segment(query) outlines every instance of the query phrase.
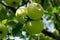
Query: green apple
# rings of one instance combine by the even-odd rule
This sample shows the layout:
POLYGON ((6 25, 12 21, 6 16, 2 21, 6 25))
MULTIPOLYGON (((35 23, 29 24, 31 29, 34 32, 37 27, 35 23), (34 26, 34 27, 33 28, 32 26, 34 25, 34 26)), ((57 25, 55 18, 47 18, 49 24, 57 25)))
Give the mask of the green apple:
POLYGON ((18 8, 16 12, 16 18, 20 23, 24 23, 25 22, 27 17, 26 18, 27 8, 25 6, 21 6, 23 7, 18 8))
POLYGON ((42 6, 39 4, 33 2, 28 6, 27 10, 28 8, 28 14, 27 12, 28 17, 30 17, 32 19, 36 20, 37 19, 41 19, 44 13, 43 10, 42 6))
POLYGON ((35 34, 39 34, 43 29, 43 22, 41 21, 28 21, 26 25, 26 31, 30 34, 34 35, 35 34))
POLYGON ((4 0, 7 4, 8 6, 15 7, 18 5, 19 5, 19 3, 23 0, 4 0))
POLYGON ((0 39, 3 39, 7 34, 7 27, 5 25, 1 24, 0 25, 0 39))

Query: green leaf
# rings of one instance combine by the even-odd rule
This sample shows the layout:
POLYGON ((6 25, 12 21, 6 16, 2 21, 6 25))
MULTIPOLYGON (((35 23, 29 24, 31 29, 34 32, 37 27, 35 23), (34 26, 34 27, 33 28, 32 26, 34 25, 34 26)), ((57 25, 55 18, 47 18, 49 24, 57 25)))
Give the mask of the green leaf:
POLYGON ((2 20, 2 24, 6 24, 7 23, 7 19, 3 19, 5 20, 2 20))
POLYGON ((58 11, 56 7, 53 7, 52 10, 53 13, 58 13, 59 11, 59 9, 58 11))
POLYGON ((7 18, 7 9, 3 7, 0 9, 0 21, 1 21, 7 18))
POLYGON ((21 28, 23 27, 23 24, 19 23, 17 23, 15 28, 12 29, 12 32, 13 36, 20 36, 20 35, 22 32, 21 28))

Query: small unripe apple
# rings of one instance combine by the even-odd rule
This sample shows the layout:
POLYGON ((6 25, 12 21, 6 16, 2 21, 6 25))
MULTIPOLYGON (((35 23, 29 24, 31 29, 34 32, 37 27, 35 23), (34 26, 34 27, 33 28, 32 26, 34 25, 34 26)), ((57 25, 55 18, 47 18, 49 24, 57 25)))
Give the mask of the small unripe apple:
POLYGON ((30 17, 32 19, 36 20, 37 19, 41 19, 44 13, 43 10, 42 6, 39 4, 33 2, 28 6, 27 10, 28 8, 28 14, 27 12, 28 17, 30 17))
POLYGON ((28 33, 33 35, 34 34, 39 34, 43 29, 43 22, 41 21, 28 21, 26 25, 26 30, 28 33))
POLYGON ((5 25, 1 24, 0 25, 0 39, 3 39, 7 34, 7 27, 5 25))
POLYGON ((16 12, 16 18, 20 23, 24 23, 25 22, 27 17, 26 16, 27 10, 25 6, 21 6, 23 7, 18 8, 16 12))

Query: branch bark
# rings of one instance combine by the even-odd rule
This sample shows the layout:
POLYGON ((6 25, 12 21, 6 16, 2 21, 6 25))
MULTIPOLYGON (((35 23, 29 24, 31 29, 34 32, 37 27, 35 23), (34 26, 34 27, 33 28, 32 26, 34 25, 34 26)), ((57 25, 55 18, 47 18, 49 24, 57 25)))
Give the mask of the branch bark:
POLYGON ((54 13, 55 16, 57 21, 60 22, 59 18, 58 17, 58 13, 54 13))
POLYGON ((16 9, 12 7, 6 5, 2 2, 0 0, 0 4, 1 4, 12 11, 15 13, 16 11, 16 9))
POLYGON ((41 0, 41 4, 44 8, 44 0, 41 0))
POLYGON ((44 33, 44 34, 49 36, 57 40, 60 40, 60 36, 58 36, 52 33, 45 30, 43 30, 42 33, 44 33))

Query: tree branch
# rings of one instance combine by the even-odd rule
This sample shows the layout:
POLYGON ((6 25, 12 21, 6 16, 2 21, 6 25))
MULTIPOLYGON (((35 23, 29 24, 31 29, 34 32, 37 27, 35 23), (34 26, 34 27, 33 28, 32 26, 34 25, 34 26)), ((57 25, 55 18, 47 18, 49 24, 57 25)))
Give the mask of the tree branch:
POLYGON ((57 21, 60 22, 60 21, 58 17, 57 13, 54 13, 55 16, 57 21))
POLYGON ((23 0, 22 3, 22 5, 26 4, 30 1, 29 0, 25 1, 27 0, 23 0))
MULTIPOLYGON (((54 13, 55 16, 57 21, 60 22, 59 18, 58 17, 57 13, 54 13)), ((55 3, 54 4, 55 0, 54 2, 51 0, 50 0, 52 4, 52 7, 56 6, 54 5, 55 3)))
POLYGON ((44 34, 49 36, 57 40, 60 40, 60 36, 58 36, 52 33, 45 30, 43 30, 42 33, 44 33, 44 34))
MULTIPOLYGON (((58 14, 56 13, 54 13, 55 17, 57 22, 60 23, 60 21, 58 17, 58 14)), ((58 24, 57 23, 53 23, 55 24, 55 28, 59 31, 60 34, 60 29, 58 29, 58 24)))
POLYGON ((41 4, 44 8, 44 0, 41 0, 41 4))
POLYGON ((16 9, 12 7, 6 5, 2 2, 0 2, 2 5, 9 9, 15 13, 16 11, 16 9))
MULTIPOLYGON (((43 30, 42 33, 44 33, 44 34, 49 36, 57 40, 60 40, 60 36, 58 36, 52 33, 45 30, 43 30)), ((44 0, 41 0, 41 4, 44 8, 44 0)), ((56 17, 59 22, 60 22, 58 19, 57 15, 55 14, 56 17)), ((52 1, 51 0, 51 2, 52 2, 52 1)), ((52 3, 52 5, 53 5, 53 4, 52 3)))
POLYGON ((20 6, 26 5, 27 6, 28 1, 30 4, 30 0, 25 1, 27 0, 22 0, 22 5, 20 6))
MULTIPOLYGON (((58 13, 54 13, 54 17, 56 18, 56 21, 60 23, 60 21, 58 17, 58 13)), ((52 7, 56 6, 57 8, 55 1, 56 0, 51 1, 53 0, 50 0, 52 7)), ((53 23, 55 24, 55 28, 59 31, 60 34, 60 30, 58 28, 57 23, 53 23)))

